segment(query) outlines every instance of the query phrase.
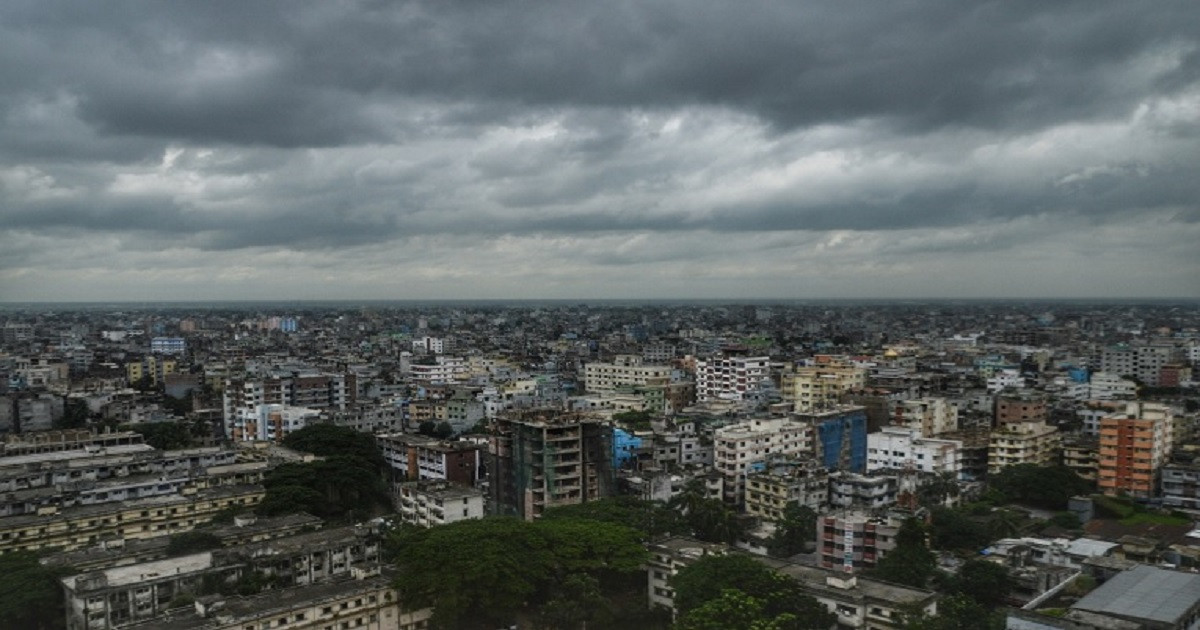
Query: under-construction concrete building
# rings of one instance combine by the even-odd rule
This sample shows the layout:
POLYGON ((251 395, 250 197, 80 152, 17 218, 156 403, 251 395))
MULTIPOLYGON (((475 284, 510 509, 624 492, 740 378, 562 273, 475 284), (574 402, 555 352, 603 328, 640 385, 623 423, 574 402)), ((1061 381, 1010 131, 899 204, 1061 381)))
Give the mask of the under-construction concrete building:
POLYGON ((520 516, 527 520, 537 519, 547 507, 576 504, 610 496, 614 487, 612 441, 612 428, 608 421, 586 414, 547 409, 513 412, 498 418, 493 422, 489 447, 490 477, 489 492, 494 513, 520 516))

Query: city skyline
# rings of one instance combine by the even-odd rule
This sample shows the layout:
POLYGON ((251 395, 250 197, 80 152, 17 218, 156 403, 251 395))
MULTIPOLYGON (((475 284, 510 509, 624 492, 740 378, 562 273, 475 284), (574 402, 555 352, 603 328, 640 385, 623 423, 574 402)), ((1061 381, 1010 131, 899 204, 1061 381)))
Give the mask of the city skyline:
POLYGON ((962 5, 958 3, 561 3, 550 6, 515 3, 173 4, 9 2, 0 11, 0 113, 0 302, 272 300, 613 299, 753 299, 1200 298, 1200 40, 1195 2, 1157 2, 1152 10, 1121 2, 962 5))

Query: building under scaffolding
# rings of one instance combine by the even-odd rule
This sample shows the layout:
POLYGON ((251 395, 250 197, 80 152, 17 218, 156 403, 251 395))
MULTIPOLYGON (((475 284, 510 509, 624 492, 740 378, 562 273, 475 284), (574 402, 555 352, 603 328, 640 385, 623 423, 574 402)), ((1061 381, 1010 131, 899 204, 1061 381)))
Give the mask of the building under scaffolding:
POLYGON ((615 483, 612 462, 612 429, 608 421, 586 414, 543 409, 516 412, 496 419, 492 426, 489 451, 490 469, 489 493, 493 510, 499 514, 518 515, 527 520, 537 519, 547 507, 576 504, 610 496, 615 483))

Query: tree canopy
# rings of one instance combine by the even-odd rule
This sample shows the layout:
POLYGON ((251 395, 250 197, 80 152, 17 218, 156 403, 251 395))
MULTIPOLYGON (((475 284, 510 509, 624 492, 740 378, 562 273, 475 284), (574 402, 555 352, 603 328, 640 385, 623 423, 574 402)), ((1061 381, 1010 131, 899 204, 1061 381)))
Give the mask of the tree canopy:
POLYGON ((702 629, 713 627, 758 627, 782 630, 826 629, 837 621, 818 601, 802 592, 799 582, 771 569, 753 558, 740 554, 706 556, 680 570, 670 581, 675 591, 675 604, 681 620, 676 627, 682 630, 702 629), (711 618, 724 619, 735 625, 716 626, 706 625, 711 618), (740 625, 748 616, 751 623, 740 625))
POLYGON ((607 522, 558 518, 531 523, 507 517, 494 517, 463 521, 425 530, 406 527, 395 534, 388 547, 401 574, 396 583, 402 599, 413 606, 433 606, 437 626, 457 628, 493 628, 506 625, 519 617, 570 619, 587 613, 579 608, 589 601, 594 606, 597 593, 607 597, 606 586, 622 575, 639 577, 647 556, 638 530, 607 522))
POLYGON ((1061 511, 1067 508, 1069 499, 1073 496, 1090 493, 1093 489, 1091 482, 1080 477, 1071 469, 1061 466, 1040 466, 1033 464, 1017 464, 1003 469, 998 473, 989 477, 988 482, 989 488, 999 492, 1006 500, 1054 511, 1061 511))
POLYGON ((390 499, 377 467, 359 457, 351 455, 339 455, 311 462, 283 464, 270 471, 263 482, 267 494, 255 511, 266 516, 297 512, 305 512, 324 517, 342 517, 355 513, 365 516, 379 508, 390 508, 390 499))
POLYGON ((924 588, 936 572, 936 558, 926 545, 924 527, 915 518, 909 518, 901 526, 896 538, 896 546, 881 559, 872 571, 872 577, 917 588, 924 588))
POLYGON ((677 510, 670 509, 663 504, 628 496, 618 496, 578 504, 554 507, 547 509, 542 517, 543 522, 561 519, 590 520, 617 524, 640 531, 648 538, 675 533, 686 533, 690 530, 677 510))
POLYGON ((65 618, 62 592, 58 579, 65 571, 42 566, 35 553, 20 551, 0 555, 0 628, 18 628, 34 630, 49 630, 63 627, 65 618))
POLYGON ((347 427, 325 424, 315 424, 306 426, 285 436, 282 443, 286 447, 320 456, 346 456, 355 457, 379 467, 385 466, 385 462, 373 436, 347 427))
POLYGON ((766 545, 769 554, 775 557, 786 558, 807 551, 807 543, 815 539, 815 533, 817 514, 810 508, 794 504, 790 504, 784 509, 783 518, 775 523, 776 529, 766 545))

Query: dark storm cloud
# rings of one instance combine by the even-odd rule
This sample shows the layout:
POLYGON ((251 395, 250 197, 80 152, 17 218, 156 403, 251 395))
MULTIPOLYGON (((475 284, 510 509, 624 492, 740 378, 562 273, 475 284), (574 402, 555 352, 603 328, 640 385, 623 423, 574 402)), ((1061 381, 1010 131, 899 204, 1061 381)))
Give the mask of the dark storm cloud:
MULTIPOLYGON (((694 260, 735 271, 739 266, 784 278, 806 248, 837 250, 864 257, 865 275, 929 255, 950 269, 961 256, 1015 251, 1028 242, 1080 241, 1072 229, 1110 240, 1106 251, 1138 251, 1137 227, 1152 220, 1165 241, 1146 256, 1182 251, 1200 220, 1200 179, 1193 176, 1200 149, 1200 3, 907 1, 753 2, 352 2, 56 3, 14 0, 0 4, 0 263, 0 275, 37 284, 36 252, 59 247, 63 272, 78 249, 80 269, 92 268, 114 246, 150 267, 192 252, 197 277, 267 255, 332 273, 429 262, 429 279, 493 272, 484 252, 563 271, 564 282, 583 284, 595 268, 647 269, 658 262, 668 274, 694 260)), ((1145 257, 1126 266, 1150 272, 1164 265, 1145 257)))
POLYGON ((1142 57, 1181 43, 1195 43, 1200 6, 1193 2, 1160 2, 1152 8, 1123 2, 858 2, 812 3, 581 2, 553 3, 288 3, 92 4, 18 3, 3 10, 6 97, 64 90, 78 98, 80 117, 104 133, 281 146, 325 146, 387 138, 393 131, 372 116, 370 108, 400 96, 548 106, 664 107, 714 105, 752 112, 784 128, 874 117, 919 129, 958 125, 992 128, 1030 128, 1065 120, 1124 114, 1146 91, 1169 93, 1195 84, 1196 57, 1159 76, 1148 76, 1139 65, 1142 57))

